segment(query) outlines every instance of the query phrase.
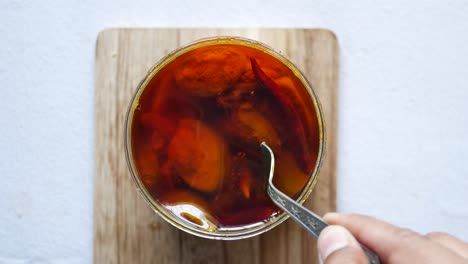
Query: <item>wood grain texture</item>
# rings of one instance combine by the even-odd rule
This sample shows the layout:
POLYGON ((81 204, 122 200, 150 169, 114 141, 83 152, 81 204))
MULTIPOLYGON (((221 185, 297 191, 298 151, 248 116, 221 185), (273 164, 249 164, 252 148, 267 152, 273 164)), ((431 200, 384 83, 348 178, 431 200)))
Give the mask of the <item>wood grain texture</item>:
POLYGON ((252 29, 111 29, 101 32, 98 37, 96 52, 95 131, 94 253, 94 263, 101 263, 318 263, 315 240, 290 219, 267 233, 248 239, 236 241, 218 241, 199 238, 178 230, 167 223, 150 209, 137 191, 131 178, 126 163, 123 141, 124 137, 124 123, 127 108, 138 84, 150 67, 167 53, 180 46, 203 37, 219 35, 235 35, 259 40, 280 51, 301 69, 312 84, 321 102, 325 118, 326 130, 326 152, 318 183, 305 205, 320 215, 335 210, 336 145, 338 58, 338 45, 335 35, 329 31, 317 29, 252 29))

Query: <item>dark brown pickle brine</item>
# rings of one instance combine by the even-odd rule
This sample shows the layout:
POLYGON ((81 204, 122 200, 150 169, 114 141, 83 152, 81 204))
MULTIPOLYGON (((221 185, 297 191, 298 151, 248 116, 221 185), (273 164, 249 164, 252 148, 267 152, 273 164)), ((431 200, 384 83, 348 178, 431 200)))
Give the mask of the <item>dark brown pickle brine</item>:
POLYGON ((320 136, 316 110, 307 89, 293 71, 276 58, 256 48, 237 44, 212 44, 193 49, 176 57, 157 72, 148 83, 138 99, 138 106, 134 108, 133 119, 131 123, 131 149, 138 175, 147 190, 153 198, 177 216, 193 224, 206 228, 206 221, 216 228, 227 228, 262 223, 279 214, 280 210, 271 202, 266 193, 263 166, 260 154, 260 143, 265 141, 275 153, 276 163, 274 183, 279 189, 291 197, 297 198, 307 184, 317 162, 320 136))

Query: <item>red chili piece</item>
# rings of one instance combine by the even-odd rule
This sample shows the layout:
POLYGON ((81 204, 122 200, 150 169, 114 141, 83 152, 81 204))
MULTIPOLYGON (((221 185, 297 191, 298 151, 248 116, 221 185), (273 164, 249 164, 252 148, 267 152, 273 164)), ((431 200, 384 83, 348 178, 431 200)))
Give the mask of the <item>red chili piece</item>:
POLYGON ((299 118, 299 114, 297 110, 293 101, 282 92, 280 87, 270 78, 266 75, 257 62, 254 58, 250 58, 251 64, 252 69, 256 80, 258 84, 262 89, 266 90, 271 93, 278 102, 281 108, 290 122, 290 124, 293 128, 297 139, 299 144, 298 162, 300 166, 303 170, 307 170, 310 166, 309 162, 311 159, 310 154, 306 149, 308 145, 306 141, 305 133, 304 128, 299 118))

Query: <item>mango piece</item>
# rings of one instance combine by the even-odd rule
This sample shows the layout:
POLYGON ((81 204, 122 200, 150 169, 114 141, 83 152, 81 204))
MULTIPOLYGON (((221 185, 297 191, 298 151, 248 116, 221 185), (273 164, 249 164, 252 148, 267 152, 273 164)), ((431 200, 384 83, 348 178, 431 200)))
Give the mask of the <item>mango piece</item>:
POLYGON ((275 167, 273 182, 276 187, 287 195, 292 197, 298 194, 307 183, 308 177, 300 168, 294 157, 290 153, 284 152, 283 153, 279 153, 275 167))
POLYGON ((266 117, 259 112, 255 110, 251 104, 242 104, 233 115, 230 121, 224 124, 225 129, 227 130, 227 134, 233 139, 234 143, 246 146, 253 149, 258 155, 258 147, 261 142, 265 142, 277 152, 281 147, 281 141, 276 130, 266 117))
POLYGON ((151 145, 153 149, 155 152, 159 152, 163 149, 166 144, 166 141, 164 137, 156 130, 152 133, 151 140, 151 145))
POLYGON ((152 112, 141 113, 141 123, 145 126, 157 130, 160 135, 164 137, 170 137, 173 133, 175 131, 176 125, 177 122, 172 121, 168 118, 158 113, 152 112))
POLYGON ((169 144, 168 151, 168 161, 172 167, 184 181, 194 189, 204 192, 213 192, 221 185, 227 168, 229 169, 228 148, 222 137, 213 130, 200 121, 191 119, 182 119, 179 124, 169 144))
POLYGON ((227 109, 234 109, 238 107, 245 102, 250 102, 254 100, 255 93, 258 88, 256 82, 240 82, 235 84, 233 88, 220 95, 216 97, 217 106, 221 106, 227 109))
POLYGON ((248 68, 248 58, 243 54, 225 46, 219 47, 211 47, 197 51, 193 51, 191 56, 187 57, 180 68, 175 73, 175 78, 178 88, 186 91, 194 96, 207 97, 218 95, 229 88, 238 81, 241 76, 248 68))
POLYGON ((137 158, 135 159, 138 172, 141 179, 144 184, 147 188, 152 188, 156 184, 157 180, 157 175, 159 167, 159 163, 156 155, 152 149, 150 145, 144 145, 140 147, 141 148, 136 150, 135 154, 137 158))
POLYGON ((240 184, 240 174, 246 172, 250 172, 250 167, 249 169, 250 161, 246 157, 245 153, 238 153, 230 157, 230 169, 226 175, 221 188, 214 194, 211 204, 213 211, 217 213, 217 214, 230 211, 241 205, 241 203, 246 202, 245 195, 241 189, 240 184))
MULTIPOLYGON (((146 90, 151 87, 151 89, 147 95, 143 94, 141 99, 140 99, 140 103, 148 102, 150 111, 159 112, 163 111, 167 106, 167 98, 174 96, 174 87, 176 87, 176 83, 173 75, 158 75, 151 81, 146 90), (144 97, 149 98, 146 100, 141 100, 144 97)), ((144 107, 144 111, 146 111, 147 107, 144 107)))

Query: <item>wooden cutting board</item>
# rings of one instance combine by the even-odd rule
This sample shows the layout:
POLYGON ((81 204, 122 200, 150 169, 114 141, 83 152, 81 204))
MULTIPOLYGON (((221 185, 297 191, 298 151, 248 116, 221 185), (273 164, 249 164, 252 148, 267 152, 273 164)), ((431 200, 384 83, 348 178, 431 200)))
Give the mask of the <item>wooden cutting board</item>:
POLYGON ((315 239, 290 219, 267 233, 248 239, 236 241, 218 241, 199 238, 178 230, 156 215, 144 201, 135 187, 127 167, 123 142, 124 124, 127 108, 138 84, 149 68, 170 51, 199 38, 218 35, 236 35, 261 41, 280 51, 301 69, 312 84, 320 99, 325 117, 326 131, 326 154, 317 185, 305 205, 319 214, 335 210, 336 142, 338 59, 338 45, 335 35, 330 31, 319 29, 250 29, 109 29, 100 33, 97 40, 96 54, 95 134, 94 251, 94 263, 101 263, 309 263, 318 263, 315 239))

